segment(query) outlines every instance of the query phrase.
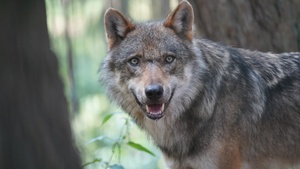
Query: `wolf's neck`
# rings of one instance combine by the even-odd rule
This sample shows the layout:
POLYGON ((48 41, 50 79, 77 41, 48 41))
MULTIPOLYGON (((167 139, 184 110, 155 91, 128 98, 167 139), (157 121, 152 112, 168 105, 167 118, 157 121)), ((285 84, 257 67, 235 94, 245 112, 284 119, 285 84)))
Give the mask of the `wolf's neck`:
POLYGON ((205 149, 211 136, 208 131, 212 129, 213 125, 209 118, 205 115, 198 111, 199 110, 198 105, 192 109, 186 112, 183 112, 185 115, 171 121, 165 117, 162 119, 157 121, 149 120, 145 120, 145 128, 148 134, 150 134, 153 139, 155 143, 167 156, 179 159, 184 156, 194 155, 193 153, 197 152, 201 149, 205 149))
POLYGON ((195 101, 191 104, 189 109, 184 112, 181 112, 181 116, 173 116, 168 114, 163 118, 157 121, 155 121, 148 119, 144 119, 144 128, 147 132, 153 139, 155 143, 166 155, 170 156, 176 156, 173 158, 180 158, 181 156, 192 155, 194 151, 206 148, 208 143, 207 141, 211 136, 207 130, 212 130, 213 122, 212 124, 211 120, 216 102, 219 85, 220 85, 221 77, 217 78, 210 78, 210 80, 207 79, 205 86, 198 94, 195 99, 195 101))

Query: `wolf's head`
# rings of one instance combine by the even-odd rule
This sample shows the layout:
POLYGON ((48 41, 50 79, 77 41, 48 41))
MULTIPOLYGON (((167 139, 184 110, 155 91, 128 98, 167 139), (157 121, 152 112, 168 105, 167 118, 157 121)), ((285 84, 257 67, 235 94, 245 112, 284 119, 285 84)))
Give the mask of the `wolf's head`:
POLYGON ((107 9, 105 16, 105 24, 107 41, 109 49, 106 59, 102 67, 102 81, 108 88, 108 94, 114 100, 127 112, 139 121, 147 117, 154 120, 157 120, 165 116, 177 116, 189 107, 202 86, 201 81, 202 73, 205 68, 202 60, 201 51, 195 47, 192 28, 193 22, 193 10, 191 5, 186 1, 182 1, 172 13, 162 22, 152 22, 136 24, 125 18, 121 13, 114 9, 107 9))

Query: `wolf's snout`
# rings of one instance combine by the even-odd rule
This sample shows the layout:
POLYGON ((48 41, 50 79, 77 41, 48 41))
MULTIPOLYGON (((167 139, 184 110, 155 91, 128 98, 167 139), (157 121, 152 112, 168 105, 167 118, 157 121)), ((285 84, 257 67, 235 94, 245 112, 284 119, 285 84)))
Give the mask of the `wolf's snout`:
POLYGON ((164 93, 163 87, 161 85, 153 84, 148 86, 147 86, 145 90, 145 93, 147 98, 154 101, 154 100, 158 100, 159 99, 163 96, 163 91, 164 93))

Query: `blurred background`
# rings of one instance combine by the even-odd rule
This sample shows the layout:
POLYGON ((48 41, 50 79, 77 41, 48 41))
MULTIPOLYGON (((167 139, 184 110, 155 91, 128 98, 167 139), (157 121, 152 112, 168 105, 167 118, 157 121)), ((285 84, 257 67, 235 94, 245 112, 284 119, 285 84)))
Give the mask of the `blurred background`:
MULTIPOLYGON (((106 167, 108 163, 113 168, 123 167, 130 169, 138 169, 142 168, 153 169, 160 169, 165 168, 161 153, 153 144, 150 138, 133 123, 128 116, 117 107, 109 102, 105 94, 104 88, 98 82, 100 64, 107 53, 103 21, 104 13, 107 8, 112 7, 117 9, 136 22, 164 19, 171 10, 175 8, 180 0, 59 0, 46 0, 46 5, 48 29, 51 41, 51 47, 59 61, 59 71, 65 86, 65 94, 68 100, 72 127, 76 139, 76 143, 81 153, 83 163, 87 169, 106 167), (130 145, 129 141, 135 143, 130 145)), ((195 9, 195 31, 197 36, 211 39, 228 45, 256 50, 276 52, 300 51, 300 1, 277 1, 273 0, 265 1, 254 0, 246 1, 234 0, 230 2, 226 1, 190 0, 195 9)))

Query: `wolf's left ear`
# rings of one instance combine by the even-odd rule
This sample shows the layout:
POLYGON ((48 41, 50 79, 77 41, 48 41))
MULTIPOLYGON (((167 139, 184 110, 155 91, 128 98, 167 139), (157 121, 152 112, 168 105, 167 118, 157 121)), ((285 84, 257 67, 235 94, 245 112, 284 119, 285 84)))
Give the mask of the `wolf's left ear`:
POLYGON ((106 11, 104 19, 106 35, 106 37, 109 49, 113 48, 113 47, 121 42, 126 36, 129 32, 135 29, 135 26, 118 11, 112 8, 111 8, 106 11))
POLYGON ((178 35, 183 36, 187 38, 191 41, 192 41, 193 35, 192 28, 194 20, 194 16, 193 9, 191 5, 188 1, 184 0, 180 2, 180 3, 174 11, 168 15, 168 16, 164 23, 164 26, 170 28, 174 30, 178 35))

